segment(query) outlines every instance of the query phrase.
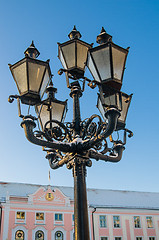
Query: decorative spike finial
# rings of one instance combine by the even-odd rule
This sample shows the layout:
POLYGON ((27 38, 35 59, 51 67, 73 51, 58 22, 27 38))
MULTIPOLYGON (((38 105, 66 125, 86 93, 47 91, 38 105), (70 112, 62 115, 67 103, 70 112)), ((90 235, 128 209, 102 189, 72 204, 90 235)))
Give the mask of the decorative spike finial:
POLYGON ((68 34, 68 37, 71 39, 69 40, 74 39, 80 39, 82 36, 79 31, 77 31, 75 24, 74 27, 72 31, 68 34))
POLYGON ((103 28, 105 27, 102 27, 101 32, 97 37, 96 42, 100 44, 103 44, 108 42, 112 42, 112 36, 106 33, 105 29, 103 28))
POLYGON ((30 46, 26 49, 24 53, 26 57, 27 56, 34 58, 37 58, 40 54, 40 53, 37 49, 34 44, 34 43, 33 39, 32 42, 30 46))

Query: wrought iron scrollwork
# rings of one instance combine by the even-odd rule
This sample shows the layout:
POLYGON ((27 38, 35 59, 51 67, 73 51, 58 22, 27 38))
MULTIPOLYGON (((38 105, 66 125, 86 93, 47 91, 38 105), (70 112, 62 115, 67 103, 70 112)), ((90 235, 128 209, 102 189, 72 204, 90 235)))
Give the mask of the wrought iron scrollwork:
POLYGON ((71 133, 70 133, 68 128, 62 123, 56 120, 52 120, 47 122, 46 121, 44 128, 44 134, 46 139, 50 141, 54 140, 61 141, 61 142, 65 140, 71 141, 72 139, 71 133))

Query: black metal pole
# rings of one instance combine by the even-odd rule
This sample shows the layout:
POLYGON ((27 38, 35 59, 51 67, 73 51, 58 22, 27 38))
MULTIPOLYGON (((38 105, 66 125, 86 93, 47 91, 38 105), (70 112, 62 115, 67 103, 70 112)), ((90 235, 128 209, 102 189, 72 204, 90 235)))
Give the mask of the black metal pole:
MULTIPOLYGON (((86 164, 87 160, 78 155, 73 159, 71 164, 73 168, 74 186, 74 222, 75 236, 75 240, 90 240, 89 233, 88 210, 87 205, 87 201, 86 180, 86 164)), ((73 99, 73 115, 74 133, 74 137, 80 136, 81 127, 80 126, 81 119, 80 114, 80 108, 79 99, 82 95, 82 92, 80 86, 78 82, 74 82, 71 87, 71 91, 70 95, 73 99)))
POLYGON ((87 199, 86 180, 86 160, 78 156, 74 158, 71 165, 72 165, 73 169, 74 185, 74 226, 75 236, 75 240, 88 240, 90 239, 89 234, 89 227, 88 214, 87 199))

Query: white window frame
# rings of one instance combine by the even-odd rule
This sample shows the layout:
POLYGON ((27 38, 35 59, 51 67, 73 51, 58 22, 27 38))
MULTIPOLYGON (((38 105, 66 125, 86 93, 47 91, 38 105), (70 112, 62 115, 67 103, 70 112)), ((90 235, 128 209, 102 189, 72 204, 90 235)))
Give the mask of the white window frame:
POLYGON ((100 240, 102 240, 103 237, 106 238, 108 239, 106 240, 109 240, 109 237, 108 236, 100 236, 100 240))
POLYGON ((107 228, 107 215, 103 214, 102 214, 100 215, 99 216, 99 227, 102 228, 107 228), (101 222, 100 217, 105 217, 105 226, 101 226, 100 222, 100 220, 101 222))
POLYGON ((137 238, 141 238, 141 240, 143 240, 143 236, 137 236, 136 235, 135 240, 137 240, 137 238))
POLYGON ((121 238, 121 240, 122 240, 122 237, 120 236, 115 236, 114 239, 115 240, 117 240, 115 238, 121 238))
POLYGON ((153 217, 151 216, 146 216, 146 223, 147 229, 154 229, 154 224, 153 217), (151 217, 152 221, 152 227, 148 227, 147 221, 147 217, 151 217))
POLYGON ((118 215, 113 215, 113 228, 117 229, 121 228, 121 217, 118 215), (115 227, 114 224, 114 217, 119 217, 119 227, 115 227))
POLYGON ((141 221, 141 217, 138 215, 136 215, 132 217, 134 218, 133 219, 134 229, 141 229, 142 228, 141 221), (139 217, 140 222, 139 220, 140 226, 141 227, 135 227, 135 218, 134 220, 135 217, 139 217))
POLYGON ((151 237, 155 238, 153 239, 156 240, 156 236, 150 236, 149 235, 148 240, 151 238, 149 237, 153 238, 151 237))
POLYGON ((16 210, 15 213, 15 224, 26 224, 26 211, 24 210, 16 210), (17 217, 17 213, 19 212, 24 212, 25 214, 25 218, 24 219, 18 218, 17 217))

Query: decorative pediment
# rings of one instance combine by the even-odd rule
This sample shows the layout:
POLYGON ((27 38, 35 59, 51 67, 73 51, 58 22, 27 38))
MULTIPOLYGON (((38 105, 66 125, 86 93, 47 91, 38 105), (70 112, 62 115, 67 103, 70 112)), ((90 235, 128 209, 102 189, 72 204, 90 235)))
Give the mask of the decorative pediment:
POLYGON ((28 201, 31 202, 40 204, 53 205, 57 205, 66 206, 70 205, 70 199, 66 196, 57 188, 56 187, 53 191, 52 189, 49 185, 48 188, 41 187, 34 193, 30 195, 28 201))

